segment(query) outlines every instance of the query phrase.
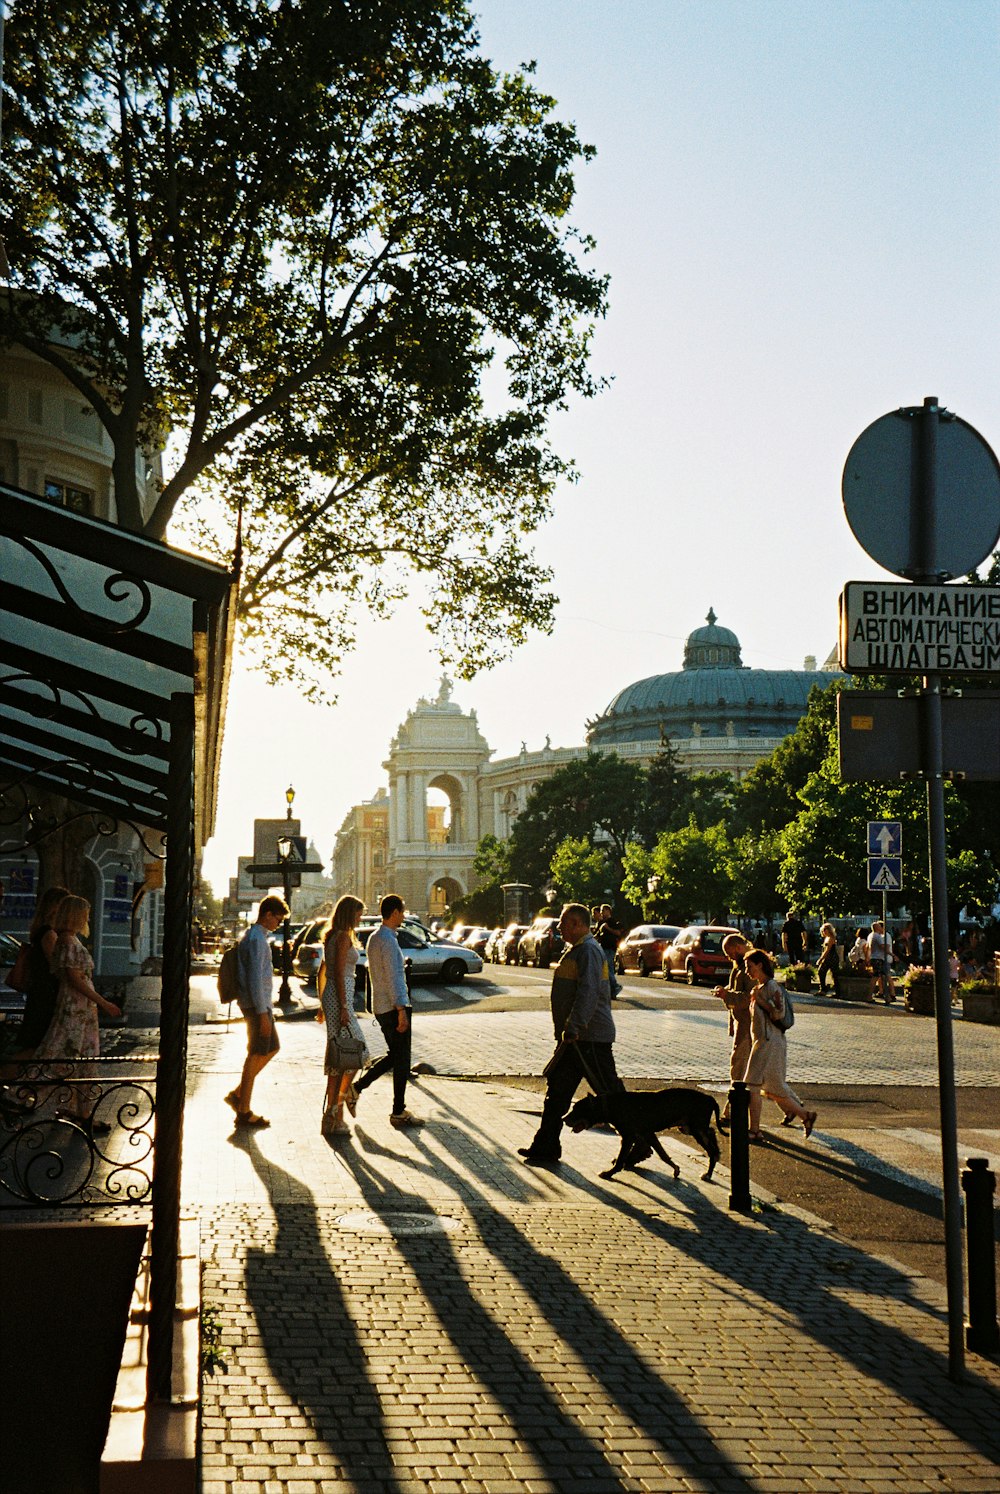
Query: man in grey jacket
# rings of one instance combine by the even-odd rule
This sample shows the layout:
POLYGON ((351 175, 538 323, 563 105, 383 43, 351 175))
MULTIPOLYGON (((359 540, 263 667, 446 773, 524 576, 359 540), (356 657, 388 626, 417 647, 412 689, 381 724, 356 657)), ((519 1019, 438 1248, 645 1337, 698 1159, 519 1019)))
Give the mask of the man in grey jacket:
POLYGON ((625 1088, 616 1072, 612 1046, 616 1035, 610 1004, 610 974, 607 955, 590 932, 590 912, 581 904, 567 904, 560 917, 560 930, 567 946, 553 974, 550 998, 557 1049, 546 1070, 547 1086, 540 1126, 529 1146, 518 1150, 528 1164, 548 1165, 558 1162, 561 1154, 560 1137, 563 1121, 581 1081, 585 1078, 599 1096, 625 1088))
POLYGON ((387 1044, 388 1053, 373 1063, 355 1085, 355 1094, 359 1094, 390 1068, 393 1075, 393 1106, 389 1121, 396 1128, 417 1126, 421 1122, 405 1108, 405 1094, 411 1061, 412 1014, 403 958, 396 932, 403 922, 404 902, 397 894, 388 894, 379 904, 383 924, 370 935, 366 948, 368 978, 372 1001, 372 1009, 387 1044))

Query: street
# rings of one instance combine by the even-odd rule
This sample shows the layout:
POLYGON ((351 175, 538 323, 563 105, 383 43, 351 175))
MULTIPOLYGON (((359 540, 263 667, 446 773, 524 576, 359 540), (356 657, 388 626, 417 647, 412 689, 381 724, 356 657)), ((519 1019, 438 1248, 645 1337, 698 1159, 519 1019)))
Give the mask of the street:
MULTIPOLYGON (((776 1108, 765 1103, 766 1145, 751 1150, 752 1186, 827 1220, 846 1239, 871 1253, 890 1255, 940 1283, 945 1280, 940 1195, 941 1163, 935 1022, 895 1007, 860 1006, 812 996, 797 998, 797 1021, 789 1039, 789 1075, 792 1086, 820 1112, 817 1127, 807 1144, 799 1127, 782 1128, 776 1108)), ((414 1062, 428 1064, 437 1074, 492 1079, 537 1093, 553 1041, 548 1010, 549 971, 488 965, 481 974, 451 986, 430 982, 414 983, 414 1062)), ((623 995, 615 1002, 618 1070, 631 1088, 680 1082, 695 1083, 724 1098, 729 1063, 725 1011, 709 989, 625 975, 623 995)), ((958 1020, 954 1023, 960 1168, 969 1156, 986 1156, 995 1171, 1000 1163, 1000 1030, 958 1020)), ((220 1013, 213 977, 199 976, 192 982, 192 1050, 201 1023, 217 1029, 220 1013)), ((294 982, 300 1008, 282 1021, 297 1027, 315 1008, 315 996, 294 982)), ((320 1063, 319 1029, 314 1050, 320 1063)))

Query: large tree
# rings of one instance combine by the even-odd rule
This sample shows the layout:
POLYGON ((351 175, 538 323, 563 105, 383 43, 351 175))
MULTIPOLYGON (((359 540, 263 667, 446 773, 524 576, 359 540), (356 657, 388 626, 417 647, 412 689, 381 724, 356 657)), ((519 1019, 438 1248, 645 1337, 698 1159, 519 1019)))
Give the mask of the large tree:
POLYGON ((201 542, 231 556, 237 509, 244 511, 242 612, 250 632, 267 637, 263 660, 283 671, 288 646, 312 659, 316 677, 337 667, 359 602, 384 611, 420 574, 425 608, 444 657, 467 674, 552 616, 547 574, 524 547, 568 466, 549 446, 547 422, 571 395, 595 391, 586 364, 592 322, 605 311, 605 282, 584 264, 591 245, 569 226, 574 164, 591 154, 524 71, 501 77, 483 56, 464 0, 108 0, 66 0, 55 23, 47 0, 21 0, 7 29, 5 149, 0 169, 1 224, 15 278, 0 307, 0 339, 19 342, 57 368, 95 410, 112 444, 119 522, 161 536, 182 503, 201 542), (165 484, 144 519, 135 451, 161 443, 170 432, 165 484))
POLYGON ((594 845, 600 831, 607 851, 611 889, 615 893, 620 885, 622 860, 630 840, 636 835, 643 811, 646 778, 641 768, 612 754, 588 753, 585 758, 563 764, 532 790, 525 809, 514 822, 510 841, 512 867, 517 877, 539 889, 551 873, 552 858, 559 844, 566 839, 585 839, 594 845))

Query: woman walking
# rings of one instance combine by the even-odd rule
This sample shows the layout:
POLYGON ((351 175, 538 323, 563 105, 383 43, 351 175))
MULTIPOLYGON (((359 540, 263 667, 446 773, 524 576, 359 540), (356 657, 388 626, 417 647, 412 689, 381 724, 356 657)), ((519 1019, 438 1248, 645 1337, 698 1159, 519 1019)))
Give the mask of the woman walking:
POLYGON ((839 996, 839 979, 840 961, 835 927, 829 921, 821 924, 820 933, 823 939, 822 950, 817 965, 820 993, 824 994, 827 972, 831 974, 833 995, 839 996))
POLYGON ((355 978, 360 948, 355 932, 364 909, 363 902, 348 894, 339 899, 324 932, 324 954, 326 981, 320 997, 326 1024, 327 1037, 324 1070, 328 1078, 321 1130, 323 1136, 351 1134, 343 1116, 345 1102, 351 1114, 355 1115, 357 1095, 353 1082, 354 1076, 368 1059, 368 1051, 361 1028, 354 1011, 355 978))
POLYGON ((806 1137, 810 1136, 817 1117, 817 1112, 806 1110, 786 1082, 787 1051, 785 1033, 781 1025, 785 1012, 785 999, 781 986, 773 979, 774 966, 769 954, 755 948, 744 956, 745 969, 753 981, 751 1013, 752 1045, 744 1080, 750 1089, 749 1137, 752 1142, 762 1142, 763 1134, 760 1128, 762 1095, 766 1093, 784 1113, 784 1125, 797 1118, 803 1120, 806 1137))
MULTIPOLYGON (((35 1060, 96 1059, 100 1052, 98 1009, 115 1018, 121 1014, 118 1006, 104 998, 93 986, 93 959, 81 941, 89 932, 90 904, 82 898, 67 894, 55 909, 52 922, 57 935, 51 957, 51 968, 59 983, 52 1019, 34 1054, 35 1060)), ((74 1091, 62 1113, 69 1118, 83 1121, 94 1134, 107 1134, 111 1129, 107 1123, 93 1120, 93 1114, 83 1115, 78 1095, 74 1091)), ((73 1072, 81 1079, 92 1078, 88 1065, 73 1072)))

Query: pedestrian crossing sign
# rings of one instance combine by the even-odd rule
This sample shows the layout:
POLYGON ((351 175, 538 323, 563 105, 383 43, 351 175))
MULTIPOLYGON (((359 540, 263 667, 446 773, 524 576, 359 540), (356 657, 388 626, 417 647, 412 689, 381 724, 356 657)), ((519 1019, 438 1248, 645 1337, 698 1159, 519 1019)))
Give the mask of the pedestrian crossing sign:
POLYGON ((882 892, 894 892, 902 889, 902 862, 900 857, 874 857, 868 859, 868 890, 882 892))

